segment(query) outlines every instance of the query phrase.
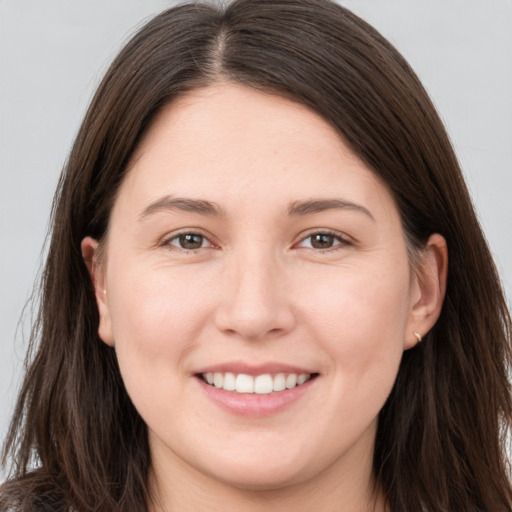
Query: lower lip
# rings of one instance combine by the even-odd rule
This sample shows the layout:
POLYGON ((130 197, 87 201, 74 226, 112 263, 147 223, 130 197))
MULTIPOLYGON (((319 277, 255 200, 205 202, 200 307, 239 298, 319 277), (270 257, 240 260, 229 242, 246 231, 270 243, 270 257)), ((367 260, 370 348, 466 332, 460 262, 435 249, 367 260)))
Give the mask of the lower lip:
POLYGON ((278 413, 300 399, 306 393, 311 389, 318 377, 316 376, 301 385, 293 388, 267 394, 245 393, 237 393, 233 391, 227 391, 221 388, 208 384, 198 377, 196 379, 207 396, 224 409, 233 414, 249 417, 263 417, 278 413))

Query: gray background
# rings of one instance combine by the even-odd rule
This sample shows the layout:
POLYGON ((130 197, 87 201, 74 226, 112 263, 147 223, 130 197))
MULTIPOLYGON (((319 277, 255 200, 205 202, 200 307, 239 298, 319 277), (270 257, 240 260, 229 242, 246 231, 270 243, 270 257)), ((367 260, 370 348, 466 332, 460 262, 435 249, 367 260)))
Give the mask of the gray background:
MULTIPOLYGON (((22 309, 30 295, 33 283, 41 264, 41 255, 52 197, 59 173, 94 89, 110 61, 133 30, 154 14, 173 4, 159 0, 0 0, 0 390, 0 441, 4 436, 22 369, 29 314, 15 336, 22 309)), ((449 131, 460 159, 481 220, 502 276, 509 300, 512 296, 512 97, 512 0, 348 0, 341 2, 371 23, 395 44, 416 70, 433 99, 449 131)))

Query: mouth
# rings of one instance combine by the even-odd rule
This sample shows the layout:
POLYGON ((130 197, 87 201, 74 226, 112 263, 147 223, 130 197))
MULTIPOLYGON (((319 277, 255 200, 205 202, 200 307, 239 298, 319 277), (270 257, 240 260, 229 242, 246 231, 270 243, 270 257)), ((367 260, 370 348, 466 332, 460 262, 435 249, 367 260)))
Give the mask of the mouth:
POLYGON ((230 372, 208 372, 196 375, 204 382, 215 388, 239 394, 246 394, 267 395, 281 392, 302 386, 309 381, 317 377, 319 373, 285 373, 252 375, 241 373, 238 374, 230 372))

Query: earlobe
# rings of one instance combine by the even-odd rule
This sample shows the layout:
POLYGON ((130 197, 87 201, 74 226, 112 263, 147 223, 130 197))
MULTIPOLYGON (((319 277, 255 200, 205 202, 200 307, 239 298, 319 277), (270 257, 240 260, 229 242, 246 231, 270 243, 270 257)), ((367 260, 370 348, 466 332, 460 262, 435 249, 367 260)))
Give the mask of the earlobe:
POLYGON ((82 256, 89 273, 94 290, 99 316, 98 334, 103 341, 110 346, 114 345, 109 304, 107 296, 105 279, 104 264, 100 260, 99 256, 100 246, 98 241, 90 237, 87 237, 82 240, 81 245, 82 256))
POLYGON ((432 234, 428 240, 425 246, 421 251, 414 273, 412 288, 410 317, 405 340, 405 349, 411 348, 421 340, 435 324, 440 315, 446 291, 448 260, 448 252, 445 238, 438 234, 432 234))

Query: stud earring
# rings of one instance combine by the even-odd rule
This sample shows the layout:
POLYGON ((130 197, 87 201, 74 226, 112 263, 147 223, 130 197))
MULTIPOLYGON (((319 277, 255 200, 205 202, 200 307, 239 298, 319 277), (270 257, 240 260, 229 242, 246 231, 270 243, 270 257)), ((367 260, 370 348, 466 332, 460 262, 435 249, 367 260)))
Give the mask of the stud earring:
POLYGON ((413 333, 416 338, 419 344, 420 343, 422 342, 422 337, 419 333, 415 332, 413 332, 413 333))

